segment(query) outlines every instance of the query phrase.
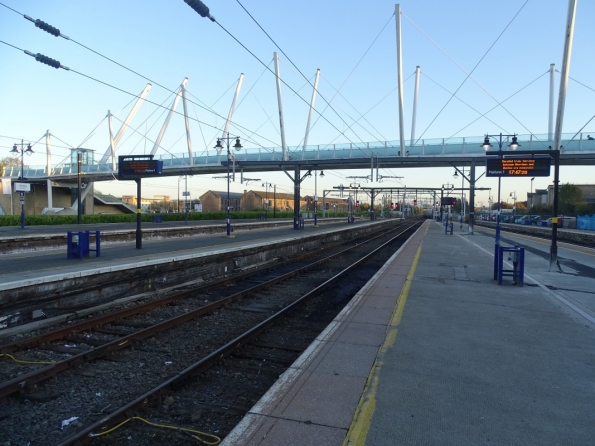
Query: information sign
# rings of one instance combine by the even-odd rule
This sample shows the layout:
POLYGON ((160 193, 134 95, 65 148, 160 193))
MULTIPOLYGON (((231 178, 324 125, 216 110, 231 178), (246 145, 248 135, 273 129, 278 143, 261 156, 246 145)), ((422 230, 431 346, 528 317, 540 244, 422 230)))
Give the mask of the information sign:
POLYGON ((28 183, 14 183, 14 187, 15 191, 24 192, 30 192, 31 189, 30 188, 31 185, 28 183))
POLYGON ((537 157, 535 158, 486 158, 486 177, 494 177, 529 176, 533 177, 538 176, 550 176, 551 157, 537 157))
POLYGON ((154 176, 162 174, 163 164, 162 160, 156 160, 152 159, 152 155, 146 156, 119 156, 118 175, 121 179, 132 178, 138 178, 154 176))

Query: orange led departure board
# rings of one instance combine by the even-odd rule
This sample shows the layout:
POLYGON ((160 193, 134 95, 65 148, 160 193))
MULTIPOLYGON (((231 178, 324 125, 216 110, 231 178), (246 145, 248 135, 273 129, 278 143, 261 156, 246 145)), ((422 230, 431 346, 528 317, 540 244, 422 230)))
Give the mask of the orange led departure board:
POLYGON ((551 157, 538 157, 536 158, 490 158, 486 159, 486 177, 499 177, 522 176, 550 176, 551 157))

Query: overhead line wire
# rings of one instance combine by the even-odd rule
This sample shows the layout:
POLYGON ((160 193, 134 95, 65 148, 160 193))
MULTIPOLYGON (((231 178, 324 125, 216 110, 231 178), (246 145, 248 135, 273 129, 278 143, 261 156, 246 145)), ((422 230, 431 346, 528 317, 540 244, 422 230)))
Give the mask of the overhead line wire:
MULTIPOLYGON (((341 85, 333 96, 330 101, 332 103, 334 99, 352 75, 363 60, 372 47, 380 36, 394 15, 394 13, 392 13, 388 20, 381 30, 368 47, 341 85)), ((315 127, 319 120, 322 115, 331 104, 327 101, 327 105, 319 115, 311 126, 310 130, 315 127)), ((298 145, 299 145, 303 142, 304 138, 302 139, 298 145)), ((342 134, 341 131, 339 136, 342 134)))
MULTIPOLYGON (((58 29, 58 35, 77 44, 103 58, 152 83, 160 87, 173 94, 177 94, 178 93, 149 78, 108 57, 96 51, 73 39, 60 33, 58 29)), ((188 101, 226 121, 228 119, 209 109, 208 106, 204 106, 196 103, 194 101, 188 100, 188 101)), ((35 22, 34 20, 0 2, 0 5, 5 7, 22 16, 28 20, 35 22)), ((19 50, 24 51, 19 48, 1 40, 0 42, 19 50)), ((277 144, 273 141, 269 140, 265 137, 261 135, 256 135, 273 144, 277 144)), ((248 131, 246 128, 236 123, 233 124, 248 131)), ((145 99, 149 103, 154 103, 145 99)), ((120 90, 121 91, 130 94, 130 93, 120 90)), ((112 85, 106 84, 104 84, 110 86, 112 85)))
MULTIPOLYGON (((283 51, 275 41, 246 9, 239 0, 236 0, 237 2, 248 15, 271 41, 300 73, 304 79, 308 79, 306 77, 293 62, 289 56, 283 51)), ((261 63, 260 59, 256 56, 244 45, 228 31, 217 21, 213 17, 212 20, 216 23, 254 57, 261 63)), ((334 128, 341 133, 353 144, 353 142, 346 136, 344 132, 340 130, 321 113, 314 109, 316 113, 334 128)), ((327 104, 327 108, 330 107, 337 115, 341 121, 349 127, 349 126, 337 111, 331 106, 329 102, 324 99, 327 104)), ((278 78, 282 82, 295 93, 297 94, 294 89, 287 84, 282 78, 278 78)), ((364 143, 354 130, 350 128, 350 129, 359 140, 364 143)), ((305 99, 298 95, 306 104, 310 105, 305 99)), ((365 153, 361 148, 356 145, 359 150, 365 153)), ((274 73, 275 77, 278 76, 274 73)))
MULTIPOLYGON (((524 4, 520 8, 501 32, 496 39, 490 46, 484 54, 469 73, 467 73, 467 76, 442 108, 416 141, 417 143, 445 109, 455 95, 459 91, 469 78, 472 78, 471 74, 472 74, 495 45, 527 4, 529 0, 526 0, 524 4)), ((504 107, 501 107, 524 128, 528 130, 513 114, 504 107)), ((415 23, 404 14, 403 14, 411 23, 427 37, 429 38, 415 23)), ((498 102, 491 94, 480 85, 478 84, 494 101, 498 102)), ((428 39, 433 43, 442 51, 443 51, 433 40, 428 39)), ((460 67, 459 65, 455 63, 456 65, 460 67)))
MULTIPOLYGON (((512 94, 502 101, 500 102, 467 125, 456 132, 452 136, 447 139, 449 139, 453 137, 483 117, 484 117, 501 129, 504 130, 504 129, 486 116, 489 113, 498 107, 503 103, 507 101, 534 83, 548 73, 548 70, 526 85, 512 94)), ((479 113, 481 113, 472 107, 471 108, 479 113)), ((534 136, 536 136, 531 132, 529 133, 534 136)))

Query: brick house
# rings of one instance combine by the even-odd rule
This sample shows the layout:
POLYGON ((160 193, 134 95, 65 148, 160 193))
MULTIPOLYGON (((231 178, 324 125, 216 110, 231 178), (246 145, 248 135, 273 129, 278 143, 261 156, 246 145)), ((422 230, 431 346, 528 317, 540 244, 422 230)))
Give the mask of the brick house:
MULTIPOLYGON (((202 211, 207 212, 226 211, 227 205, 227 199, 228 195, 227 191, 213 191, 209 190, 200 196, 200 202, 202 205, 202 211)), ((243 194, 229 191, 229 200, 230 212, 242 210, 241 201, 243 194)))
MULTIPOLYGON (((265 191, 254 191, 245 191, 241 203, 241 209, 246 210, 266 210, 267 208, 266 203, 268 199, 268 210, 288 211, 292 211, 294 207, 294 198, 292 194, 276 192, 269 190, 268 193, 265 191)), ((305 203, 304 199, 300 198, 300 204, 302 207, 305 203)))

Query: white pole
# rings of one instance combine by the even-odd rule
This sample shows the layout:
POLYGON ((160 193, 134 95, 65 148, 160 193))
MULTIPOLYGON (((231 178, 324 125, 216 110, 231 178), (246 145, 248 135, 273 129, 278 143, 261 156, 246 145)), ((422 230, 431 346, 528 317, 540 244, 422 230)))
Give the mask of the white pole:
POLYGON ((50 178, 51 174, 51 144, 50 133, 49 128, 46 133, 46 165, 48 177, 46 181, 47 189, 47 194, 48 208, 53 208, 52 191, 52 186, 50 178))
POLYGON ((565 42, 559 94, 554 139, 554 150, 559 150, 560 146, 563 123, 565 104, 566 93, 569 75, 569 67, 571 58, 576 10, 576 0, 569 0, 567 23, 565 35, 565 42))
POLYGON ((414 94, 414 98, 412 114, 412 121, 411 140, 410 145, 414 145, 415 141, 416 118, 418 98, 419 83, 420 77, 420 66, 416 67, 415 85, 414 94))
POLYGON ((282 155, 284 161, 288 159, 287 156, 285 140, 284 123, 282 102, 281 87, 280 75, 279 68, 279 64, 277 52, 273 53, 274 59, 276 79, 277 92, 279 113, 280 127, 281 140, 282 148, 282 155))
POLYGON ((185 78, 182 83, 175 97, 167 117, 163 124, 161 129, 155 142, 152 150, 150 155, 155 155, 160 145, 162 139, 170 121, 173 114, 182 95, 182 90, 187 84, 189 78, 185 78))
POLYGON ((115 143, 113 135, 112 116, 111 112, 109 109, 108 112, 107 116, 108 120, 109 137, 110 143, 110 149, 109 149, 112 155, 112 171, 114 172, 116 171, 115 150, 115 143))
MULTIPOLYGON (((121 138, 129 126, 130 123, 134 117, 144 100, 144 99, 149 92, 151 88, 151 84, 147 84, 145 88, 141 93, 138 98, 135 104, 131 110, 128 115, 114 139, 114 145, 109 147, 104 155, 100 160, 100 164, 105 163, 110 156, 115 157, 115 147, 119 142, 121 138)), ((113 165, 115 165, 115 161, 113 158, 113 165)))
POLYGON ((185 125, 187 140, 187 145, 189 157, 189 163, 192 167, 193 163, 193 156, 191 140, 190 131, 190 126, 188 116, 187 108, 187 104, 185 92, 186 90, 185 85, 183 85, 179 88, 181 89, 183 104, 184 115, 185 125))
POLYGON ((318 86, 320 73, 320 69, 317 69, 311 101, 308 118, 307 123, 306 130, 303 147, 303 152, 305 152, 308 141, 309 134, 312 116, 315 104, 316 95, 318 86))
POLYGON ((551 63, 550 66, 550 83, 549 106, 549 110, 548 133, 548 140, 553 140, 554 118, 554 104, 555 86, 554 88, 555 82, 555 64, 551 63))
POLYGON ((225 127, 222 134, 222 139, 225 139, 227 134, 229 130, 230 123, 232 119, 235 108, 236 102, 240 92, 244 77, 244 73, 241 73, 237 84, 234 96, 228 115, 226 122, 225 127))
POLYGON ((404 101, 403 96, 402 61, 401 34, 401 28, 400 17, 401 13, 399 4, 395 4, 396 33, 397 53, 398 88, 399 121, 400 151, 400 155, 405 157, 404 119, 404 101))

